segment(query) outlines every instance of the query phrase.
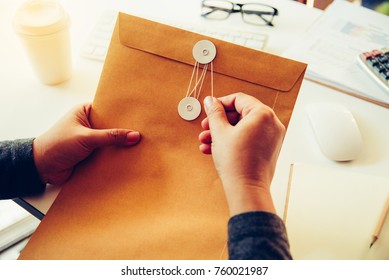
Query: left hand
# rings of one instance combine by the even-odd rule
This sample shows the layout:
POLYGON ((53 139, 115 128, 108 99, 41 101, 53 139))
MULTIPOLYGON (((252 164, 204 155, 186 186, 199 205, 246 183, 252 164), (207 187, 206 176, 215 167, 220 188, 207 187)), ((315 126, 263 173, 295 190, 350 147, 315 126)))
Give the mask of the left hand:
POLYGON ((95 149, 108 145, 131 146, 137 144, 140 140, 140 133, 129 129, 92 129, 89 121, 89 117, 91 109, 91 104, 85 104, 76 107, 56 123, 53 127, 33 141, 33 152, 35 164, 42 181, 49 184, 60 185, 64 183, 71 177, 75 165, 89 156, 95 149))

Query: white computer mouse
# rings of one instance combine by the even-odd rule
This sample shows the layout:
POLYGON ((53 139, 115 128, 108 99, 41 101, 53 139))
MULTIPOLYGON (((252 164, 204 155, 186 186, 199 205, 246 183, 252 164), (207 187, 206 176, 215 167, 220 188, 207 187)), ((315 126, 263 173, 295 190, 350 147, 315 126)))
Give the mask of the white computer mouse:
POLYGON ((328 158, 335 161, 349 161, 354 160, 361 154, 363 143, 360 131, 356 121, 352 114, 345 106, 335 103, 324 103, 313 103, 306 105, 305 109, 316 139, 323 154, 328 158))

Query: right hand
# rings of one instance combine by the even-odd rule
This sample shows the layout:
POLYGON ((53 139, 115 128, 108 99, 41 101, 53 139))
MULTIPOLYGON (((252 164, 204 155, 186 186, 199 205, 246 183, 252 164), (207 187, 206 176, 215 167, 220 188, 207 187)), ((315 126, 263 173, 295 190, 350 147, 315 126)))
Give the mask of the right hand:
POLYGON ((272 109, 253 97, 242 93, 238 93, 218 98, 206 96, 204 103, 207 116, 202 122, 203 131, 198 135, 201 143, 200 149, 203 153, 212 155, 216 169, 224 187, 228 204, 232 215, 252 211, 266 211, 275 213, 274 207, 270 192, 270 186, 285 133, 285 128, 272 109))

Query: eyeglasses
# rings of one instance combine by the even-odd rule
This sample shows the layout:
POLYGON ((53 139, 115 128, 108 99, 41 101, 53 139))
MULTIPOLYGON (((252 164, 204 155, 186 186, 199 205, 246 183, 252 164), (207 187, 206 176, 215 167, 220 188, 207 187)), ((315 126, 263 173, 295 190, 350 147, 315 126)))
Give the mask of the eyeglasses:
POLYGON ((264 4, 254 3, 247 3, 243 4, 235 3, 229 1, 219 0, 203 0, 202 3, 202 16, 208 19, 215 19, 220 20, 228 18, 232 13, 241 13, 243 21, 250 24, 259 25, 264 25, 273 26, 272 22, 274 17, 278 15, 278 10, 275 8, 264 4))

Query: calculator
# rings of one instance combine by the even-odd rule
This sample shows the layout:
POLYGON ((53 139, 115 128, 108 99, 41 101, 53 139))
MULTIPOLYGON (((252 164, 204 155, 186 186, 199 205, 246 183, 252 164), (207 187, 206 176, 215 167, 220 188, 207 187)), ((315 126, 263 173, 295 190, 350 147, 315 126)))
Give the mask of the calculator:
POLYGON ((375 49, 370 51, 364 52, 358 55, 358 62, 367 73, 389 94, 389 47, 379 49, 375 49))

